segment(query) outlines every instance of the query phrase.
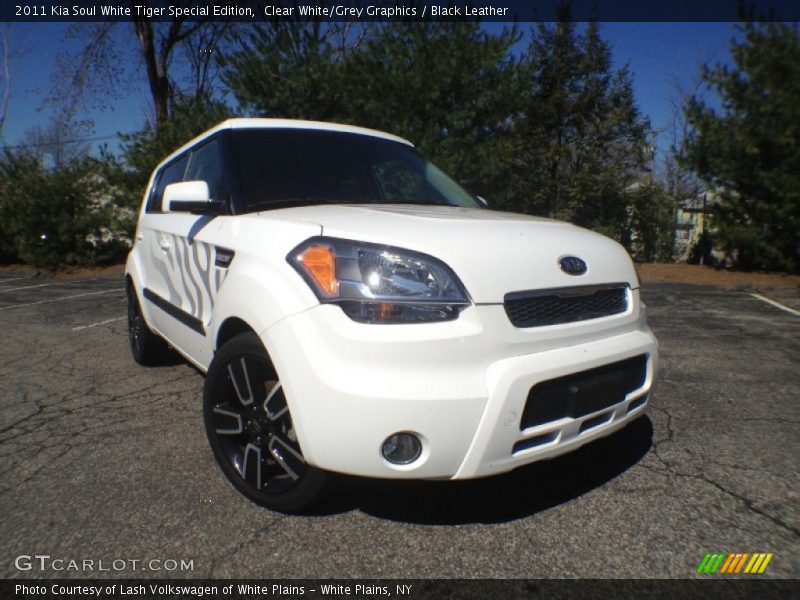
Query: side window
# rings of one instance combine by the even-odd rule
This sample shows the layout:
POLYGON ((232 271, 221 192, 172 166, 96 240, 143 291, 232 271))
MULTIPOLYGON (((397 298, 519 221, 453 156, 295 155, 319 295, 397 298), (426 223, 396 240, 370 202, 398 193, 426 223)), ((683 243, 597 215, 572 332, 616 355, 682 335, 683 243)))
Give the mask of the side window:
POLYGON ((186 168, 188 157, 184 156, 164 167, 157 176, 147 205, 146 212, 161 212, 163 192, 165 187, 169 184, 179 182, 183 180, 183 174, 186 168))
POLYGON ((191 157, 184 181, 190 181, 201 180, 206 181, 209 187, 210 197, 216 200, 223 200, 222 195, 223 191, 223 180, 221 160, 219 152, 219 145, 215 140, 205 144, 192 152, 191 157))

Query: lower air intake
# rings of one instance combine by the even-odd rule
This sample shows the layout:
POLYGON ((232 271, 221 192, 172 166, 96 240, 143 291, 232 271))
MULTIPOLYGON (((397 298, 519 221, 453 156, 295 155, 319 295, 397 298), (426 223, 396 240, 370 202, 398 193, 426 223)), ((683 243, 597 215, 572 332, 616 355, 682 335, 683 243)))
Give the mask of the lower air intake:
POLYGON ((533 386, 529 392, 521 421, 522 430, 567 417, 578 418, 604 409, 624 401, 627 394, 643 386, 645 382, 647 366, 647 355, 640 356, 562 377, 541 382, 533 386))

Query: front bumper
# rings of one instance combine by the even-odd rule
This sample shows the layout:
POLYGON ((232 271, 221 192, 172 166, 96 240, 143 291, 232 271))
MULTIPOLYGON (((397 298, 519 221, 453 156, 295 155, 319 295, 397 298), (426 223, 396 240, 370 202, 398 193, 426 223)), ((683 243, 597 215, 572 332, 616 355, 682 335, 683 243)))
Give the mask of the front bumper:
POLYGON ((635 290, 633 308, 623 315, 558 326, 518 329, 510 325, 501 305, 470 306, 453 322, 421 325, 366 325, 353 322, 336 306, 321 305, 281 321, 260 334, 277 368, 288 399, 298 437, 307 461, 323 469, 362 476, 390 478, 465 479, 505 472, 531 462, 557 456, 615 431, 644 412, 657 368, 657 343, 647 325, 635 290), (530 388, 537 383, 641 355, 647 355, 645 383, 617 404, 577 418, 567 417, 522 430, 519 423, 530 388), (410 465, 390 465, 381 454, 382 443, 389 435, 402 431, 415 432, 423 442, 422 456, 410 465))

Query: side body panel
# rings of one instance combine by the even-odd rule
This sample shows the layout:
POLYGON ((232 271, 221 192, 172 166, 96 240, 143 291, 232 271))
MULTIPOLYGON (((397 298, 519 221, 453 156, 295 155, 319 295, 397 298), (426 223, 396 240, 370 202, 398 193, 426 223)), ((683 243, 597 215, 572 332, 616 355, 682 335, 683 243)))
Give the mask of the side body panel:
POLYGON ((151 244, 145 247, 150 253, 150 262, 157 274, 144 292, 145 301, 157 307, 153 312, 155 326, 166 339, 194 362, 206 365, 210 362, 212 347, 206 335, 217 294, 227 270, 216 266, 217 248, 213 242, 221 217, 213 218, 188 214, 170 213, 162 216, 162 222, 157 232, 158 244, 151 244))
POLYGON ((260 332, 288 316, 304 311, 318 304, 318 299, 286 260, 287 253, 302 241, 321 233, 321 228, 316 225, 259 217, 252 214, 221 218, 215 237, 218 246, 234 249, 235 254, 218 290, 210 323, 207 328, 207 336, 212 348, 216 350, 216 342, 220 329, 228 318, 235 318, 243 321, 256 332, 260 332))

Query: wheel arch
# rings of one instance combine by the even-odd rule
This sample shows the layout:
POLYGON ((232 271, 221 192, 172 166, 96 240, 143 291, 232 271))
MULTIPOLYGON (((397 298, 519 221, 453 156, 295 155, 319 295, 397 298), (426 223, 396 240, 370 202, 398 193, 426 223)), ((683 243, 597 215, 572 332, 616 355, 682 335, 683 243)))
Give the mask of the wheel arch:
POLYGON ((214 352, 218 351, 225 343, 237 335, 244 333, 251 332, 257 334, 257 330, 244 320, 235 316, 230 316, 224 320, 218 328, 214 344, 214 352))
POLYGON ((134 285, 132 277, 129 273, 125 273, 125 282, 126 288, 130 288, 135 286, 134 285))
POLYGON ((213 352, 217 352, 223 344, 234 336, 245 331, 252 331, 263 339, 263 332, 275 323, 292 314, 303 311, 318 302, 309 289, 306 291, 294 282, 288 281, 285 270, 266 267, 262 261, 243 261, 238 257, 240 263, 224 278, 214 304, 212 320, 207 334, 213 352))
POLYGON ((143 275, 144 270, 141 261, 137 247, 129 252, 126 262, 126 266, 124 274, 126 292, 132 289, 136 297, 143 315, 149 327, 152 322, 150 306, 144 300, 143 292, 145 287, 143 275))

